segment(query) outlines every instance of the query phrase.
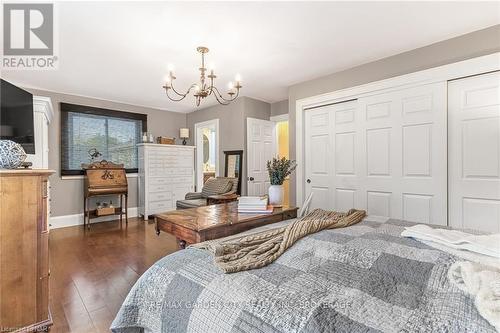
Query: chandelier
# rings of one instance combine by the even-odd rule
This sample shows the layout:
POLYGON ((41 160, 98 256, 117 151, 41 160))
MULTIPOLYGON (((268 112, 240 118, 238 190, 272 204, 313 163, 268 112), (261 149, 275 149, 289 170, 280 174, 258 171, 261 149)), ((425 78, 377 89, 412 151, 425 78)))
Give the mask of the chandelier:
POLYGON ((216 76, 214 72, 213 65, 210 69, 210 73, 206 76, 207 69, 205 66, 205 54, 209 52, 209 48, 200 46, 196 49, 201 55, 200 81, 191 85, 185 93, 181 93, 176 90, 173 83, 176 78, 171 67, 169 69, 169 73, 166 79, 165 85, 162 87, 165 89, 167 97, 171 100, 177 102, 183 100, 192 91, 196 101, 196 106, 200 106, 201 100, 213 94, 218 103, 223 105, 227 105, 233 101, 238 97, 240 89, 242 88, 241 82, 241 78, 237 75, 234 83, 230 82, 228 86, 228 93, 229 97, 225 98, 214 83, 216 76), (171 91, 173 96, 169 92, 171 91))

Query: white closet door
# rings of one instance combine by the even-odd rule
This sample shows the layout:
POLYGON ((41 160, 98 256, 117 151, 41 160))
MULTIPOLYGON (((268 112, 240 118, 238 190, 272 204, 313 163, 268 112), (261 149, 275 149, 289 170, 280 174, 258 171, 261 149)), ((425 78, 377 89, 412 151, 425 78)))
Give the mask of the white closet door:
POLYGON ((353 208, 366 209, 368 214, 388 218, 396 218, 417 222, 447 225, 447 183, 446 175, 447 167, 446 144, 446 82, 381 93, 359 98, 355 101, 341 103, 309 110, 305 114, 305 193, 314 193, 312 206, 343 211, 353 208))
POLYGON ((494 72, 449 82, 449 93, 448 97, 449 109, 448 117, 449 121, 449 217, 450 225, 455 227, 476 229, 491 232, 500 232, 500 72, 494 72))
POLYGON ((361 172, 359 180, 362 194, 360 198, 362 207, 366 207, 368 214, 377 216, 397 218, 415 222, 447 225, 446 178, 446 83, 442 82, 375 95, 359 99, 360 116, 358 126, 361 138, 361 172))
POLYGON ((305 175, 306 181, 305 188, 306 198, 312 191, 313 195, 310 208, 334 209, 333 186, 333 151, 332 147, 333 139, 332 131, 335 106, 331 105, 309 110, 305 114, 305 175))
POLYGON ((248 173, 247 178, 247 192, 249 196, 258 196, 267 194, 270 184, 269 177, 266 165, 268 161, 275 157, 276 147, 275 123, 271 121, 251 118, 247 118, 247 149, 248 153, 247 166, 248 173))

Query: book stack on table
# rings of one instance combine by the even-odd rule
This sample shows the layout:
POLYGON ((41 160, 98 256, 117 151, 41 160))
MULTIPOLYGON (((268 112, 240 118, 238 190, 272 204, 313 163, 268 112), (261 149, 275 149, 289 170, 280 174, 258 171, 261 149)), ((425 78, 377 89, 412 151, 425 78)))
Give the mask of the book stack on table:
POLYGON ((246 196, 238 198, 238 213, 252 214, 271 214, 273 211, 273 207, 268 204, 268 200, 267 196, 260 197, 256 196, 246 196))

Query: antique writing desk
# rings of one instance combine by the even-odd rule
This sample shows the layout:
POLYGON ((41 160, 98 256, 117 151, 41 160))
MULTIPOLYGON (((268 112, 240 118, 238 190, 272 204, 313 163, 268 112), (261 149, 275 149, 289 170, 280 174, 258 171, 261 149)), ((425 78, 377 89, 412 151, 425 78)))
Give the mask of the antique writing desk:
POLYGON ((128 204, 128 186, 126 174, 123 164, 116 164, 104 160, 88 164, 83 164, 82 167, 85 171, 84 194, 84 228, 87 223, 87 227, 90 228, 90 219, 106 215, 97 215, 97 210, 89 207, 89 197, 101 196, 118 195, 120 204, 119 207, 115 207, 114 211, 108 215, 119 215, 121 227, 123 218, 122 215, 125 214, 125 220, 128 225, 128 216, 127 212, 128 204))

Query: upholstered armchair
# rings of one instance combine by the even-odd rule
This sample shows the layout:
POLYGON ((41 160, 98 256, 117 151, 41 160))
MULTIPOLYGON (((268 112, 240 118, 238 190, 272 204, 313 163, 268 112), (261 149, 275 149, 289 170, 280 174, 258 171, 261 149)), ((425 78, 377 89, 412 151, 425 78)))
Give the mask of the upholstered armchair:
POLYGON ((187 193, 184 200, 177 200, 176 205, 177 209, 182 209, 206 206, 208 203, 207 197, 215 195, 226 195, 233 194, 237 193, 238 185, 238 178, 224 177, 217 177, 215 178, 211 178, 206 181, 203 187, 201 192, 195 192, 187 193))

